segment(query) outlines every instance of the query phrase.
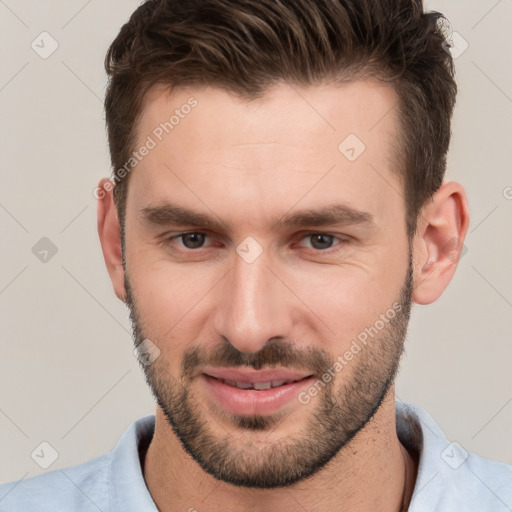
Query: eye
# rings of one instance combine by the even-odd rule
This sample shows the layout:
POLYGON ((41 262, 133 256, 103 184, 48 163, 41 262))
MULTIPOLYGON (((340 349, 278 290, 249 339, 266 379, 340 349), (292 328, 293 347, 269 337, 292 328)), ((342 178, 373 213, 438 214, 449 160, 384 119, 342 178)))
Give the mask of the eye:
POLYGON ((309 233, 304 236, 303 240, 310 240, 310 247, 316 251, 327 251, 334 246, 336 251, 335 243, 337 239, 339 241, 338 246, 342 245, 348 242, 345 238, 325 233, 309 233))
MULTIPOLYGON (((317 252, 334 252, 342 247, 349 241, 345 237, 324 233, 306 233, 301 239, 299 245, 305 247, 309 248, 317 252), (305 242, 309 240, 309 243, 305 242)), ((206 247, 209 235, 203 232, 187 232, 176 234, 166 239, 165 244, 171 246, 175 245, 176 241, 180 242, 178 248, 191 251, 198 250, 206 247)))
POLYGON ((322 234, 315 234, 307 236, 311 239, 311 244, 314 249, 321 250, 329 249, 332 245, 334 241, 334 237, 332 235, 322 234))
POLYGON ((190 232, 186 233, 182 233, 178 235, 173 236, 169 238, 169 243, 177 239, 181 239, 182 245, 187 249, 197 249, 201 248, 204 244, 207 237, 206 233, 198 232, 190 232))

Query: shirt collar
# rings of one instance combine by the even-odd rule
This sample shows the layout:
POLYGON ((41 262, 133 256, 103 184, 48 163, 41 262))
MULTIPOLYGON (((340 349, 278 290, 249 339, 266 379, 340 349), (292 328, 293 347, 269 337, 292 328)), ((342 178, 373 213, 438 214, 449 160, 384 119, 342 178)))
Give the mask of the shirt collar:
MULTIPOLYGON (((126 430, 114 449, 110 471, 110 499, 112 510, 116 512, 157 512, 157 508, 146 485, 141 466, 141 452, 146 449, 153 436, 155 424, 155 415, 150 415, 136 421, 126 430)), ((444 434, 429 414, 418 406, 400 401, 396 401, 396 413, 397 435, 404 446, 408 449, 419 453, 419 466, 411 506, 420 500, 420 496, 423 490, 439 477, 439 461, 434 459, 449 443, 444 434)), ((443 478, 439 478, 434 487, 442 485, 443 478)))
POLYGON ((159 512, 146 485, 143 474, 141 465, 140 450, 145 449, 153 436, 155 424, 155 415, 150 415, 138 420, 129 427, 124 433, 114 449, 110 471, 110 495, 111 511, 116 512, 159 512))

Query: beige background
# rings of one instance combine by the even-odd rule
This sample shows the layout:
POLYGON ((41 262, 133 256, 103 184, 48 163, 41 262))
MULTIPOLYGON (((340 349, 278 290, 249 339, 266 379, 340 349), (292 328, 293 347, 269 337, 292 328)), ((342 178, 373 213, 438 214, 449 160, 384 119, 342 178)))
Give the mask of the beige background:
MULTIPOLYGON (((0 281, 0 323, 2 346, 0 361, 0 482, 35 475, 44 471, 31 459, 31 452, 45 440, 59 453, 50 470, 79 463, 111 450, 127 426, 137 418, 153 412, 153 402, 133 354, 127 310, 114 296, 102 257, 96 231, 96 207, 92 192, 99 178, 110 173, 102 108, 105 81, 103 60, 108 45, 139 2, 132 0, 80 0, 54 1, 4 0, 0 2, 1 63, 0 72, 1 154, 0 223, 2 235, 0 281), (60 46, 48 59, 42 59, 30 46, 43 30, 49 32, 60 46), (48 237, 59 251, 44 264, 31 251, 41 237, 48 237)), ((437 304, 414 307, 406 353, 398 383, 398 397, 425 407, 445 430, 448 438, 485 457, 512 463, 512 283, 511 256, 512 184, 511 163, 512 77, 512 0, 452 0, 428 3, 446 14, 469 46, 456 60, 460 93, 453 130, 454 136, 447 178, 463 182, 468 192, 472 222, 466 244, 468 249, 449 288, 437 304)))

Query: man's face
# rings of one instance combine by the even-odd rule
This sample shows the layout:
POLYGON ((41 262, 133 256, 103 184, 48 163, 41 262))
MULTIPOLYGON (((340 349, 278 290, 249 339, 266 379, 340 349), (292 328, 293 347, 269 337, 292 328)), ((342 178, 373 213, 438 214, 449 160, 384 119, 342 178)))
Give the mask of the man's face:
POLYGON ((399 126, 393 107, 398 99, 389 85, 356 81, 348 85, 301 89, 280 85, 268 91, 262 99, 249 103, 218 89, 177 89, 171 95, 162 89, 153 89, 146 99, 138 128, 138 149, 149 142, 150 149, 130 177, 126 216, 126 292, 137 345, 147 339, 159 349, 159 355, 144 371, 158 403, 183 446, 205 471, 224 481, 243 486, 268 488, 288 485, 312 475, 341 451, 368 422, 384 399, 396 373, 406 333, 412 294, 411 254, 406 234, 404 202, 393 149, 399 126), (205 217, 183 219, 185 211, 205 217), (171 127, 161 128, 175 114, 171 127))

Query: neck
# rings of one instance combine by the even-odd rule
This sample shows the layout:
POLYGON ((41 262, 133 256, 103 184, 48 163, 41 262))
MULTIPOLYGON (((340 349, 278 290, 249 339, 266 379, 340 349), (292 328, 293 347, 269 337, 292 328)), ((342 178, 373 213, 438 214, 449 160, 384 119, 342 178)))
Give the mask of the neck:
POLYGON ((160 512, 171 512, 186 510, 217 512, 228 510, 244 510, 250 512, 296 512, 298 505, 311 512, 323 510, 350 510, 354 512, 371 510, 375 512, 399 512, 407 509, 414 487, 416 476, 416 462, 401 444, 396 433, 394 391, 393 387, 374 417, 338 455, 320 471, 306 480, 288 487, 269 490, 248 489, 221 482, 205 472, 184 450, 172 431, 161 409, 157 407, 155 431, 144 462, 144 474, 148 488, 160 512))

